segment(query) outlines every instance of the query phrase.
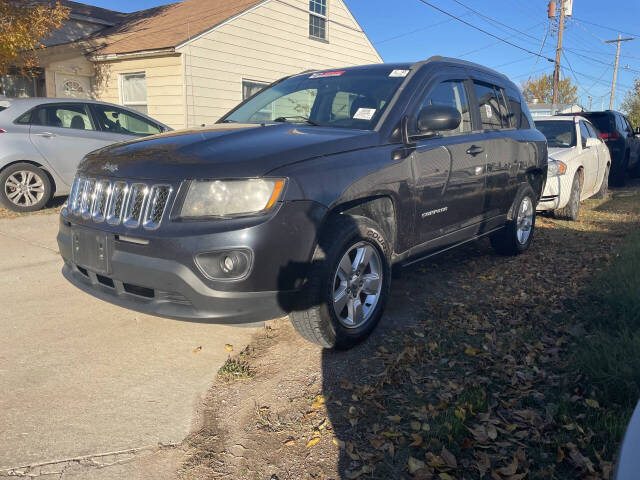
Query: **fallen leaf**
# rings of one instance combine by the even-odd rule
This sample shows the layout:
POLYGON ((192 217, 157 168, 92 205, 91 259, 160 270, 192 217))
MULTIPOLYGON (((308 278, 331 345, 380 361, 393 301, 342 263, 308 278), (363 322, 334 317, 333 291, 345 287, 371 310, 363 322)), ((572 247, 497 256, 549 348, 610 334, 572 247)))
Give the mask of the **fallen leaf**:
POLYGON ((464 351, 465 354, 468 355, 472 356, 477 355, 478 352, 479 354, 479 350, 473 347, 469 346, 464 351))
POLYGON ((332 442, 341 449, 344 449, 346 445, 345 446, 345 442, 341 440, 336 438, 332 438, 332 442))
POLYGON ((408 467, 409 473, 413 475, 416 471, 421 469, 425 467, 426 466, 424 462, 415 458, 410 456, 408 459, 408 467))
POLYGON ((518 466, 518 461, 516 457, 514 457, 513 462, 509 465, 496 470, 499 473, 506 476, 514 475, 516 473, 518 466))
POLYGON ((396 422, 396 423, 401 421, 402 419, 402 417, 396 414, 396 415, 387 416, 386 418, 390 421, 392 422, 396 422))
POLYGON ((286 446, 293 446, 299 440, 295 439, 291 439, 284 442, 285 447, 286 446))
POLYGON ((599 403, 597 400, 589 398, 590 399, 586 399, 585 402, 589 407, 597 409, 600 407, 599 403))
POLYGON ((440 455, 444 460, 449 467, 454 469, 457 468, 457 462, 456 457, 443 446, 440 455))
POLYGON ((305 448, 309 448, 314 446, 315 445, 320 441, 320 437, 314 437, 306 444, 305 448))
POLYGON ((202 346, 199 346, 195 348, 192 352, 193 353, 198 353, 202 350, 202 346))
POLYGON ((225 344, 224 346, 225 350, 229 351, 230 352, 234 351, 233 350, 233 346, 229 344, 225 344))
POLYGON ((489 438, 489 439, 494 440, 497 438, 497 431, 494 425, 490 424, 487 427, 487 434, 489 438))

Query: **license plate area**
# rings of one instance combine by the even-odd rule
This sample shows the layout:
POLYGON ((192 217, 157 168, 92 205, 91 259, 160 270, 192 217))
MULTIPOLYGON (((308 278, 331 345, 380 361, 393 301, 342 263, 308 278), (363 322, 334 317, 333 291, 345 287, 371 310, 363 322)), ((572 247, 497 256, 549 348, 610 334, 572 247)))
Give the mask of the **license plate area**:
POLYGON ((72 259, 75 264, 99 274, 110 274, 110 261, 113 250, 113 236, 99 231, 72 227, 72 259))

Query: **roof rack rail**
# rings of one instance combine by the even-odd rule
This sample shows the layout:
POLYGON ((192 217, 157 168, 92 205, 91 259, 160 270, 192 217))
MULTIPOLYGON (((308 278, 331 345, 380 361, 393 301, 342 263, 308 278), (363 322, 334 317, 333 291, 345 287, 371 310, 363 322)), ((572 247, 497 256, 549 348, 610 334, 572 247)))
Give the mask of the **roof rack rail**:
POLYGON ((506 75, 499 72, 495 70, 477 63, 451 57, 444 57, 439 55, 435 55, 428 58, 428 59, 416 62, 411 67, 419 67, 428 63, 439 61, 455 64, 463 66, 467 66, 476 68, 480 68, 491 72, 495 74, 508 79, 506 75))

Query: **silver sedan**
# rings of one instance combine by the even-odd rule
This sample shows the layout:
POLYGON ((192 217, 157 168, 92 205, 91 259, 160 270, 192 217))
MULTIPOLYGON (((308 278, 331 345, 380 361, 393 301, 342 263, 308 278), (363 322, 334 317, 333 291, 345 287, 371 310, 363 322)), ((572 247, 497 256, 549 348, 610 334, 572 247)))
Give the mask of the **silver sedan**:
POLYGON ((0 204, 15 211, 32 211, 40 209, 54 196, 68 195, 77 166, 87 153, 111 144, 139 137, 162 133, 172 129, 135 110, 111 104, 88 100, 43 98, 13 99, 0 98, 0 204))

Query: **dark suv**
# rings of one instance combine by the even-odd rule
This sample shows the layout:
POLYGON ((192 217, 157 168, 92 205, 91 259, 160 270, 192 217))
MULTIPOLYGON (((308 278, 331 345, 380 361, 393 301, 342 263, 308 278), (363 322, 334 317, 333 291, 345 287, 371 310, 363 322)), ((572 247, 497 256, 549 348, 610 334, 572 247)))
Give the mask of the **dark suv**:
POLYGON ((533 237, 536 208, 547 174, 547 148, 544 136, 536 130, 518 88, 503 75, 468 62, 436 57, 414 64, 383 64, 305 73, 280 80, 235 108, 212 127, 166 134, 112 146, 89 154, 80 165, 67 206, 62 210, 58 243, 64 261, 63 274, 76 286, 100 298, 142 312, 178 319, 222 323, 250 323, 288 314, 297 331, 308 340, 327 347, 347 348, 367 337, 382 316, 391 283, 391 267, 406 265, 486 235, 501 254, 517 254, 528 249, 533 237))
POLYGON ((629 173, 634 177, 640 177, 640 134, 636 133, 628 119, 622 113, 611 110, 605 111, 581 112, 562 115, 579 115, 588 119, 597 127, 609 150, 612 163, 610 175, 610 183, 615 186, 624 186, 629 173))

